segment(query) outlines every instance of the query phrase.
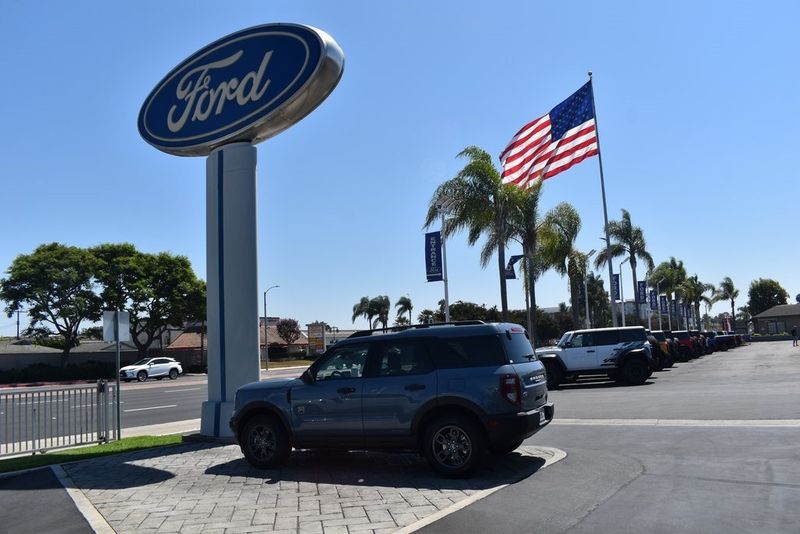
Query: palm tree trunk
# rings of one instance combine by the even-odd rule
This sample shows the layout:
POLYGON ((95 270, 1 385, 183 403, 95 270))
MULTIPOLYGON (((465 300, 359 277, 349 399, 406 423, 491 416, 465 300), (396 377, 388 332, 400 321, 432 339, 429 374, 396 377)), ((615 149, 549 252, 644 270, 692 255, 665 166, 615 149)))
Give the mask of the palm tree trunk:
POLYGON ((570 287, 573 328, 580 328, 580 309, 581 303, 578 302, 579 298, 579 282, 571 278, 570 279, 570 287))
POLYGON ((508 321, 508 316, 507 293, 505 274, 505 243, 501 240, 498 246, 498 265, 500 282, 501 302, 502 318, 504 322, 508 321))
POLYGON ((535 349, 537 345, 536 342, 536 329, 537 325, 536 316, 535 280, 535 270, 533 267, 533 258, 528 257, 528 281, 530 301, 529 331, 530 341, 533 348, 535 349))
POLYGON ((732 329, 735 333, 736 328, 735 307, 735 303, 734 299, 731 299, 731 321, 732 329))

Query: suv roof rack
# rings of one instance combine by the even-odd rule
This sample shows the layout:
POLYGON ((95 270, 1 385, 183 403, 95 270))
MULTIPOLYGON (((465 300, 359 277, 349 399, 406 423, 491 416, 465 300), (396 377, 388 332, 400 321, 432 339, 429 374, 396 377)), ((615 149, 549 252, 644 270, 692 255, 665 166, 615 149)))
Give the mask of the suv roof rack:
POLYGON ((349 338, 364 337, 370 336, 376 334, 385 334, 402 332, 402 331, 414 329, 422 329, 447 325, 456 326, 476 325, 487 324, 483 321, 479 320, 469 320, 465 321, 459 321, 436 323, 425 323, 413 325, 403 325, 377 329, 357 331, 350 335, 349 338))

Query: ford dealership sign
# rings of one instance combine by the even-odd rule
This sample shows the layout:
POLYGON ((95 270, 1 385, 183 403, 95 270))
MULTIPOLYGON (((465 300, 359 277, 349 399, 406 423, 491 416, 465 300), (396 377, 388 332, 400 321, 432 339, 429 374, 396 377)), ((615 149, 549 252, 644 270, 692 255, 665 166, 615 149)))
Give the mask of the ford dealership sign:
POLYGON ((158 149, 176 155, 206 155, 219 146, 234 142, 249 142, 255 144, 279 133, 304 117, 320 104, 336 86, 343 72, 344 56, 336 42, 323 31, 307 26, 291 24, 269 24, 238 31, 203 48, 176 67, 159 83, 145 101, 139 114, 138 127, 143 138, 158 149))

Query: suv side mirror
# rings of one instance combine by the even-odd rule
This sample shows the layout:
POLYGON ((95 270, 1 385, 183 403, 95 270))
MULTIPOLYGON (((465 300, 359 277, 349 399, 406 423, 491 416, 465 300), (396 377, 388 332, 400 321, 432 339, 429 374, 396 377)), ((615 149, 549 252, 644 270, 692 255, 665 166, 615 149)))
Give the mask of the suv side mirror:
POLYGON ((308 384, 312 384, 316 381, 315 380, 313 376, 307 368, 301 375, 300 378, 304 383, 308 384))
POLYGON ((564 347, 567 348, 571 348, 573 345, 571 341, 568 341, 564 343, 564 347))

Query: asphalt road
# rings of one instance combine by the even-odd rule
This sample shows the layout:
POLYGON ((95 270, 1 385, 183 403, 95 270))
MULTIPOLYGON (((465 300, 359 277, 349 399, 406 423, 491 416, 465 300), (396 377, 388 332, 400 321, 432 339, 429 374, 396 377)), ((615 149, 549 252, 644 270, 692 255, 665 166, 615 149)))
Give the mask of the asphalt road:
POLYGON ((528 440, 527 444, 557 447, 567 452, 566 459, 429 526, 423 531, 433 533, 485 531, 499 532, 576 533, 604 532, 627 533, 730 533, 743 532, 798 533, 800 526, 800 350, 785 342, 758 343, 681 364, 669 371, 655 374, 649 384, 637 387, 619 387, 603 381, 585 381, 550 393, 556 405, 556 422, 528 440))

